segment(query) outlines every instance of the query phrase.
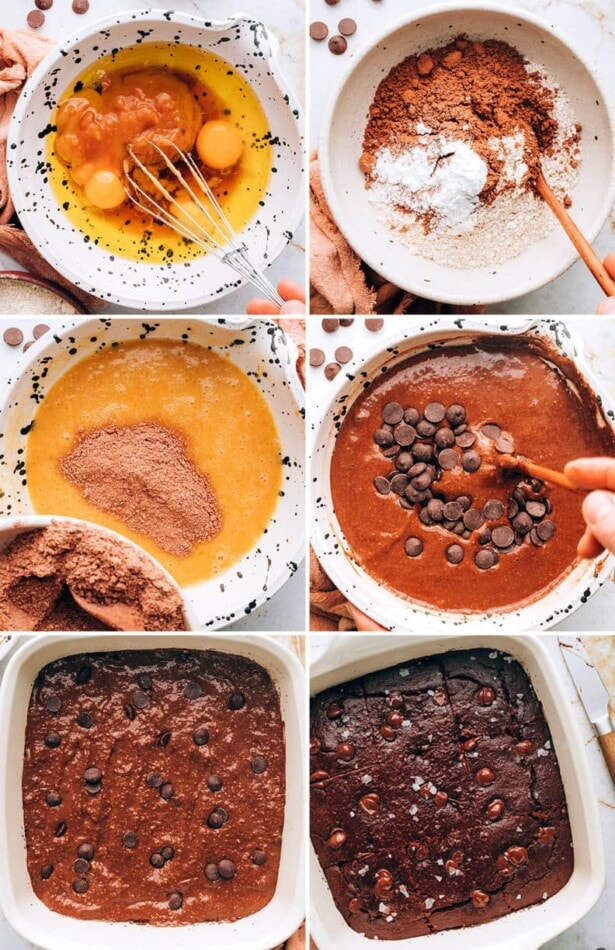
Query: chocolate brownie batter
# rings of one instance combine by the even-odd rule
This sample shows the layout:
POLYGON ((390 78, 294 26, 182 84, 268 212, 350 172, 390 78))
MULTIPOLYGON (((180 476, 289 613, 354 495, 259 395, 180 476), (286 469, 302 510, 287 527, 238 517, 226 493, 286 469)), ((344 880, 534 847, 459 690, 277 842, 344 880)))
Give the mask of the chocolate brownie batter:
POLYGON ((482 649, 447 653, 398 665, 331 688, 315 697, 311 705, 311 838, 338 909, 353 930, 378 939, 401 939, 480 924, 547 899, 563 887, 574 869, 571 834, 559 768, 541 706, 522 667, 508 655, 482 649))
POLYGON ((26 731, 23 794, 28 869, 35 894, 53 911, 82 919, 147 923, 164 926, 241 919, 263 908, 273 897, 277 883, 285 800, 284 730, 278 696, 268 673, 259 665, 241 657, 210 651, 134 651, 69 656, 51 663, 39 673, 31 695, 26 731))
POLYGON ((337 519, 355 556, 369 574, 405 598, 441 609, 476 612, 519 606, 537 599, 568 574, 576 560, 576 545, 583 532, 582 496, 520 475, 509 475, 498 468, 498 458, 513 451, 557 470, 576 456, 615 454, 615 438, 589 388, 573 365, 538 337, 486 338, 472 345, 431 348, 378 375, 350 407, 339 428, 331 463, 331 491, 337 519))

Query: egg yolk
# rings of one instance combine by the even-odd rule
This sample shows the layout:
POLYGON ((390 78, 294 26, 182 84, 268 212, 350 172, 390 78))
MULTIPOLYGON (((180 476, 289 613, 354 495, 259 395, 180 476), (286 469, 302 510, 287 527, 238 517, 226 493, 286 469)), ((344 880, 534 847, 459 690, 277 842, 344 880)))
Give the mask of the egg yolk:
POLYGON ((84 185, 85 196, 89 203, 102 210, 111 210, 123 204, 127 197, 125 189, 121 179, 112 170, 98 170, 84 185))
POLYGON ((236 164, 240 157, 243 147, 241 136, 236 127, 230 123, 222 120, 212 120, 205 123, 199 132, 196 143, 196 150, 202 162, 210 168, 219 170, 228 168, 236 164))

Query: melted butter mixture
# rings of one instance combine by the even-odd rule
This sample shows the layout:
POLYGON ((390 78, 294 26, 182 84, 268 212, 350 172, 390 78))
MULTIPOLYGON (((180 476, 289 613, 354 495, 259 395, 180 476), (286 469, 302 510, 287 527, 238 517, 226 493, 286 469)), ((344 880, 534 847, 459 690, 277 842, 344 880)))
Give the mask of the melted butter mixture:
MULTIPOLYGON (((169 141, 195 158, 234 229, 240 232, 251 219, 264 196, 271 171, 268 121, 253 90, 226 61, 195 47, 152 43, 126 48, 91 65, 61 97, 54 118, 55 130, 49 137, 47 149, 51 185, 63 211, 88 242, 92 241, 117 255, 150 263, 188 261, 206 252, 125 200, 123 169, 130 145, 136 157, 156 174, 188 213, 195 213, 187 194, 176 184, 153 145, 162 145, 175 162, 176 154, 166 145, 169 141)), ((150 193, 155 193, 145 176, 136 170, 137 181, 150 193)), ((181 222, 182 211, 175 211, 181 222)))
POLYGON ((36 513, 77 517, 107 527, 138 543, 162 563, 181 586, 202 582, 226 570, 254 546, 270 521, 278 501, 282 478, 281 448, 275 423, 268 405, 257 386, 234 363, 194 343, 147 339, 102 349, 76 362, 52 387, 37 410, 34 425, 28 437, 26 460, 30 498, 36 513), (167 553, 146 535, 131 529, 122 519, 91 504, 61 471, 61 459, 75 447, 80 432, 89 432, 109 426, 129 426, 152 421, 181 435, 193 464, 207 475, 222 512, 222 530, 209 541, 198 543, 190 555, 182 557, 167 553))

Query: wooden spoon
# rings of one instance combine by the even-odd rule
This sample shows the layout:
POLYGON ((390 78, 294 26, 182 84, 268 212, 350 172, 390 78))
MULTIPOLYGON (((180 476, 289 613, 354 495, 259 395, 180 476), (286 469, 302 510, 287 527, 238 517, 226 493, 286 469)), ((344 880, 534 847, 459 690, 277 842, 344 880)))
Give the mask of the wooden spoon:
POLYGON ((615 296, 615 281, 611 277, 592 247, 568 213, 564 206, 554 194, 541 171, 539 171, 536 180, 536 187, 538 192, 553 212, 589 269, 607 296, 615 296))
POLYGON ((580 494, 586 494, 588 490, 580 488, 567 478, 562 472, 537 464, 522 456, 506 454, 498 455, 497 462, 498 467, 509 472, 520 472, 580 494))
POLYGON ((103 605, 91 602, 79 595, 69 586, 70 593, 75 602, 80 608, 111 629, 126 632, 144 631, 142 619, 137 611, 127 605, 120 603, 108 605, 103 605))

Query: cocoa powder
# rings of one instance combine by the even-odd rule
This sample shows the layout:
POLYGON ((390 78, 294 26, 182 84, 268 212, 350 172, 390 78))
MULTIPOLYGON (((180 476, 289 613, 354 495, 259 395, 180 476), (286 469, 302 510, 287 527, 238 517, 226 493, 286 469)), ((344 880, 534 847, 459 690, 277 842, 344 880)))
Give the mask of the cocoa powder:
MULTIPOLYGON (((522 132, 525 138, 524 158, 527 168, 524 184, 531 189, 541 164, 541 156, 551 154, 559 126, 554 115, 554 92, 544 84, 539 72, 526 70, 526 61, 517 50, 504 42, 493 40, 478 42, 461 35, 452 43, 407 58, 392 69, 379 85, 369 112, 369 120, 365 131, 360 166, 369 179, 375 165, 375 155, 383 146, 398 151, 412 148, 422 140, 416 124, 432 133, 450 139, 467 141, 488 166, 488 176, 480 196, 482 203, 489 203, 498 184, 500 194, 503 184, 500 179, 503 163, 489 140, 522 132)), ((576 140, 569 143, 571 147, 578 143, 579 125, 576 140)))
POLYGON ((178 592, 151 558, 120 539, 115 539, 96 527, 53 522, 47 527, 28 531, 15 538, 0 554, 0 629, 5 631, 76 630, 106 630, 111 629, 75 602, 73 594, 90 604, 108 607, 119 605, 129 608, 138 621, 137 630, 185 630, 182 600, 178 592))
POLYGON ((78 443, 61 462, 62 471, 71 482, 79 487, 86 499, 95 506, 118 517, 131 528, 151 538, 163 550, 177 556, 189 556, 197 543, 211 540, 222 528, 222 517, 220 508, 206 475, 198 470, 188 457, 187 448, 179 435, 156 423, 144 423, 132 426, 110 427, 82 434, 78 443))

